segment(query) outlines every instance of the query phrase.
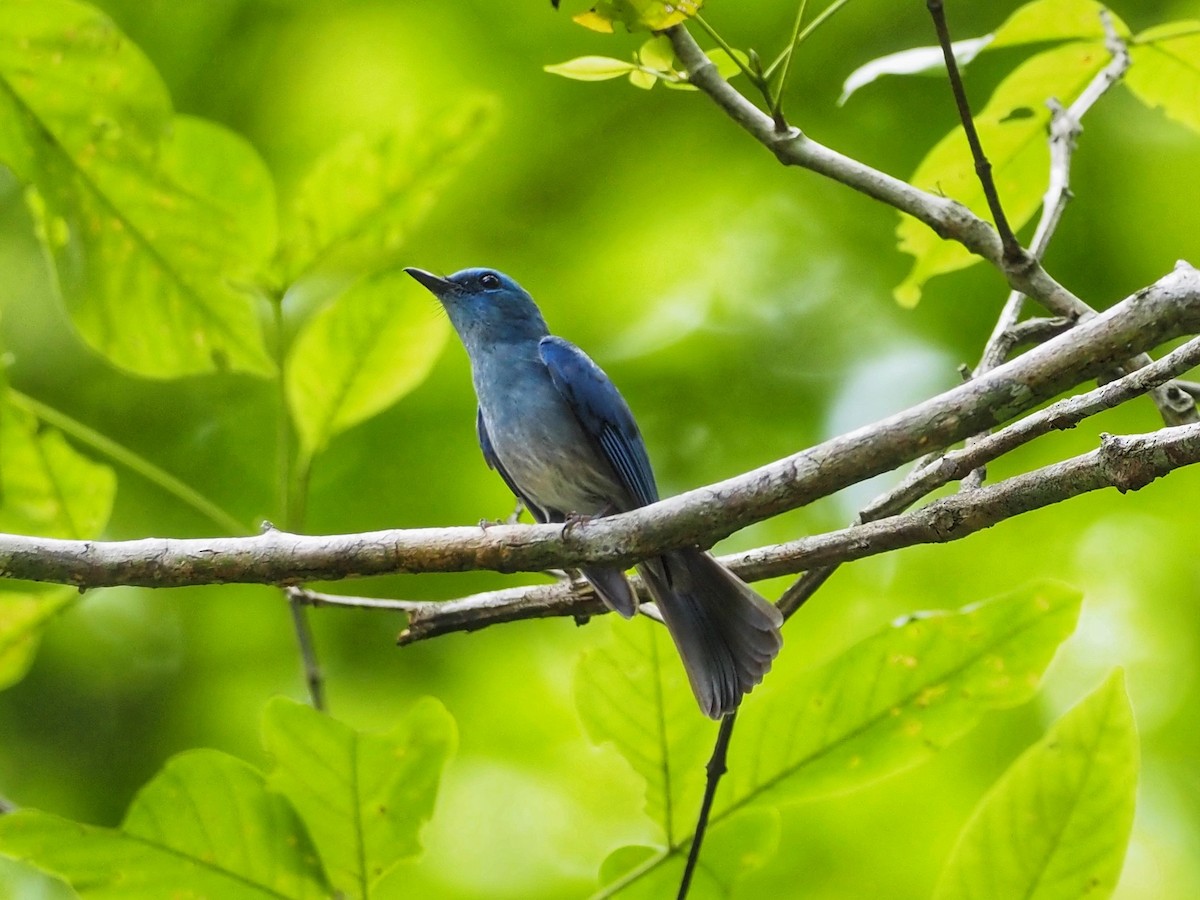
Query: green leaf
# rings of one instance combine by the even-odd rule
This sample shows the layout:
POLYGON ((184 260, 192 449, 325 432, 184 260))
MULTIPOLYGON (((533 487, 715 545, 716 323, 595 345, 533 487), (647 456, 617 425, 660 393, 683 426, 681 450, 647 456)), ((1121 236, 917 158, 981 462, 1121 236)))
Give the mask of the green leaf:
POLYGON ((13 590, 6 585, 0 588, 0 689, 7 688, 22 679, 32 663, 42 631, 49 621, 80 597, 73 588, 32 586, 27 590, 13 590))
POLYGON ((454 721, 439 702, 428 697, 418 702, 405 719, 385 735, 366 735, 303 705, 279 697, 268 705, 264 718, 264 744, 276 762, 269 784, 288 798, 304 820, 334 888, 350 898, 368 898, 374 885, 400 861, 419 852, 419 831, 433 809, 442 768, 456 741, 454 721))
POLYGON ((259 158, 246 142, 214 124, 172 115, 166 92, 152 67, 107 18, 85 6, 65 0, 11 0, 0 23, 0 157, 28 186, 26 196, 73 322, 87 342, 112 363, 140 375, 165 378, 226 368, 263 375, 272 373, 254 306, 257 279, 275 242, 273 182, 259 158))
POLYGON ((1021 755, 984 797, 965 827, 938 883, 936 900, 996 900, 1013 897, 1046 900, 1109 897, 1120 875, 1134 816, 1138 769, 1138 744, 1134 718, 1120 669, 1091 695, 1063 716, 1038 743, 1021 755))
MULTIPOLYGON (((775 856, 779 844, 780 832, 779 815, 773 810, 760 809, 744 811, 714 825, 705 841, 701 863, 695 871, 689 897, 693 900, 732 897, 736 883, 775 856)), ((623 900, 656 900, 677 894, 686 858, 686 846, 670 851, 660 848, 632 845, 614 850, 603 862, 600 871, 600 884, 623 900)))
MULTIPOLYGON (((1102 41, 1105 37, 1101 16, 1104 6, 1094 0, 1036 0, 1017 9, 994 33, 957 41, 951 44, 959 67, 965 67, 985 50, 1035 43, 1048 43, 1072 40, 1089 40, 1102 41)), ((845 102, 856 91, 885 75, 902 75, 936 73, 945 78, 944 58, 940 45, 912 48, 875 59, 859 67, 845 81, 839 105, 845 102)), ((1110 12, 1117 33, 1126 36, 1130 33, 1124 22, 1110 12)))
MULTIPOLYGON (((1087 40, 1102 41, 1106 38, 1100 13, 1107 7, 1096 0, 1035 0, 1015 10, 995 33, 989 49, 1032 43, 1071 40, 1087 40)), ((1109 11, 1118 34, 1126 37, 1130 32, 1125 23, 1109 11)))
POLYGON ((397 270, 363 279, 354 284, 306 322, 293 343, 286 368, 286 386, 289 408, 305 454, 310 457, 323 449, 333 436, 387 408, 424 381, 440 353, 449 331, 447 321, 424 292, 402 271, 397 270))
POLYGON ((303 181, 283 223, 284 233, 279 262, 285 284, 316 272, 352 272, 358 275, 396 266, 398 250, 462 166, 472 157, 488 134, 493 116, 492 104, 476 99, 435 123, 426 123, 410 132, 392 131, 374 138, 353 134, 318 161, 303 181))
POLYGON ((74 539, 96 538, 107 524, 115 497, 116 479, 113 470, 78 453, 56 429, 39 429, 37 420, 26 412, 7 405, 0 409, 0 532, 74 539))
POLYGON ((646 812, 661 829, 667 844, 673 846, 691 825, 703 788, 705 763, 715 735, 716 725, 698 714, 680 661, 666 629, 643 616, 630 621, 609 622, 610 638, 607 644, 582 655, 575 681, 575 701, 588 734, 595 743, 611 742, 646 783, 646 812))
POLYGON ((90 6, 70 0, 7 0, 0 22, 0 158, 24 182, 40 178, 39 162, 48 145, 56 144, 73 157, 113 155, 118 144, 151 153, 168 127, 171 111, 167 89, 146 57, 120 33, 111 20, 90 6))
POLYGON ((241 761, 215 751, 199 749, 174 757, 135 799, 120 830, 89 826, 35 810, 23 810, 0 818, 0 853, 31 863, 68 881, 85 900, 152 900, 172 896, 237 898, 326 898, 330 894, 308 835, 285 799, 266 790, 262 775, 241 761))
MULTIPOLYGON (((1049 158, 1046 131, 1050 114, 1045 101, 1052 96, 1069 105, 1111 58, 1101 42, 1066 44, 1036 55, 1017 68, 998 87, 975 121, 1007 218, 1015 231, 1021 228, 1039 208, 1045 187, 1049 158)), ((961 125, 941 140, 920 163, 911 180, 918 187, 956 199, 985 219, 991 219, 961 125)), ((943 240, 924 224, 902 214, 897 233, 900 249, 916 258, 911 271, 895 291, 897 301, 906 306, 916 306, 924 283, 931 277, 965 268, 980 260, 956 242, 943 240)))
POLYGON ((914 766, 969 731, 987 710, 1017 705, 1031 698, 1058 645, 1074 630, 1080 607, 1079 593, 1059 584, 1041 583, 955 613, 937 613, 911 618, 864 640, 825 665, 790 678, 770 677, 739 719, 737 740, 731 746, 727 793, 718 813, 765 801, 779 803, 852 790, 914 766))
POLYGON ((544 66, 544 71, 571 79, 583 81, 598 81, 614 79, 639 70, 633 63, 603 56, 583 56, 558 64, 544 66))
MULTIPOLYGON (((116 476, 112 469, 77 452, 57 430, 39 427, 39 422, 31 414, 7 404, 0 406, 0 532, 86 540, 100 535, 109 520, 116 492, 116 476)), ((0 690, 21 680, 32 662, 42 630, 59 613, 80 596, 73 588, 8 583, 0 587, 0 690)))
POLYGON ((643 66, 660 71, 673 71, 677 70, 674 46, 666 35, 658 35, 644 42, 637 52, 638 59, 643 66))
POLYGON ((1195 131, 1200 131, 1200 21, 1193 20, 1173 23, 1150 29, 1138 35, 1130 48, 1132 64, 1125 77, 1125 84, 1147 106, 1161 109, 1167 117, 1195 131))
POLYGON ((590 10, 573 17, 574 21, 592 30, 604 33, 613 33, 615 24, 621 24, 629 31, 661 31, 683 22, 696 14, 703 5, 703 0, 599 0, 590 10))
POLYGON ((651 90, 659 80, 658 74, 639 69, 629 72, 629 80, 632 85, 640 89, 647 90, 651 90))

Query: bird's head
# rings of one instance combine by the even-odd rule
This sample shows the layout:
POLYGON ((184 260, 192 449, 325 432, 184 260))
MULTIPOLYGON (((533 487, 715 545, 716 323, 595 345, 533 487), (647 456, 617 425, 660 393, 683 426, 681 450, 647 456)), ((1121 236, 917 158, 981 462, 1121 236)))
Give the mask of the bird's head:
POLYGON ((446 310, 452 323, 468 350, 496 343, 539 339, 549 333, 544 319, 530 295, 510 277, 492 269, 480 268, 465 269, 444 278, 420 269, 409 267, 404 270, 434 295, 446 310))

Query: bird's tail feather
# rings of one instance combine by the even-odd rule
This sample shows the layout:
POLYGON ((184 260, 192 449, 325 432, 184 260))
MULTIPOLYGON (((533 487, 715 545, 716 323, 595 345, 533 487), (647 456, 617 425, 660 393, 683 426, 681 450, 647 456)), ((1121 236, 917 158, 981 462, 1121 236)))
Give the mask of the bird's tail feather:
POLYGON ((639 571, 654 596, 663 619, 676 644, 698 702, 707 716, 717 719, 735 710, 743 695, 760 683, 781 647, 781 612, 708 554, 694 548, 674 551, 639 566, 639 571))
POLYGON ((581 569, 582 573, 605 604, 624 618, 631 618, 637 611, 637 599, 623 570, 614 568, 592 567, 581 569))

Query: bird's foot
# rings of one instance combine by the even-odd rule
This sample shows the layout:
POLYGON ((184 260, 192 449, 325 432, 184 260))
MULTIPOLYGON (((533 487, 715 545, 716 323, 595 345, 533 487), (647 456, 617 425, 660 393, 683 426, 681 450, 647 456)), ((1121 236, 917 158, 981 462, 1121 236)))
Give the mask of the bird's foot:
POLYGON ((597 516, 586 515, 575 513, 569 513, 565 517, 561 534, 564 540, 569 537, 572 530, 580 524, 585 524, 597 516))

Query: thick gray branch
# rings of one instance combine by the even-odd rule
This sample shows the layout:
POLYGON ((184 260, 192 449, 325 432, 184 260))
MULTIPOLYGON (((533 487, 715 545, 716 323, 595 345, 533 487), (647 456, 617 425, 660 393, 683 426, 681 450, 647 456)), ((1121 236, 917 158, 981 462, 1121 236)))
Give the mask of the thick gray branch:
MULTIPOLYGON (((920 544, 957 541, 1009 518, 1049 506, 1095 490, 1114 488, 1122 492, 1137 490, 1176 469, 1200 462, 1200 425, 1191 424, 1144 435, 1122 436, 1104 435, 1100 449, 967 493, 959 493, 914 511, 828 533, 721 558, 722 562, 748 581, 830 566, 920 544)), ((491 625, 526 619, 560 616, 586 617, 607 611, 586 585, 562 583, 504 589, 450 601, 388 601, 297 591, 299 598, 316 605, 367 606, 406 612, 409 621, 398 642, 406 644, 452 632, 477 630, 491 625)))
POLYGON ((629 513, 577 524, 565 534, 560 526, 494 526, 395 530, 353 535, 307 536, 271 531, 256 537, 182 540, 153 538, 124 542, 69 541, 20 536, 0 536, 0 577, 88 586, 131 585, 158 587, 227 582, 289 583, 377 574, 470 570, 531 571, 596 562, 629 564, 672 547, 694 544, 709 545, 747 525, 803 505, 1008 420, 1129 357, 1175 337, 1200 331, 1200 272, 1181 262, 1173 272, 1104 313, 981 377, 892 416, 760 468, 629 513))
MULTIPOLYGON (((890 525, 902 530, 911 519, 896 515, 926 494, 1021 445, 1051 431, 1071 428, 1088 417, 1119 405, 1200 364, 1200 338, 1194 338, 1160 360, 1086 394, 1066 398, 963 449, 948 454, 914 474, 862 511, 862 521, 878 521, 890 516, 890 525)), ((606 610, 586 584, 561 583, 509 588, 441 602, 392 600, 326 594, 296 588, 290 589, 294 598, 315 605, 331 605, 401 611, 409 614, 409 626, 399 637, 404 644, 453 631, 468 631, 519 619, 569 615, 590 616, 606 610)), ((831 537, 827 535, 723 557, 723 562, 748 581, 799 572, 811 564, 814 548, 831 537)), ((832 545, 841 555, 824 565, 826 572, 841 563, 858 557, 864 544, 862 528, 858 525, 836 533, 832 545)), ((888 548, 885 541, 878 541, 870 548, 879 552, 888 548)), ((821 570, 808 568, 810 575, 821 570)), ((973 497, 965 506, 981 498, 973 497)))

